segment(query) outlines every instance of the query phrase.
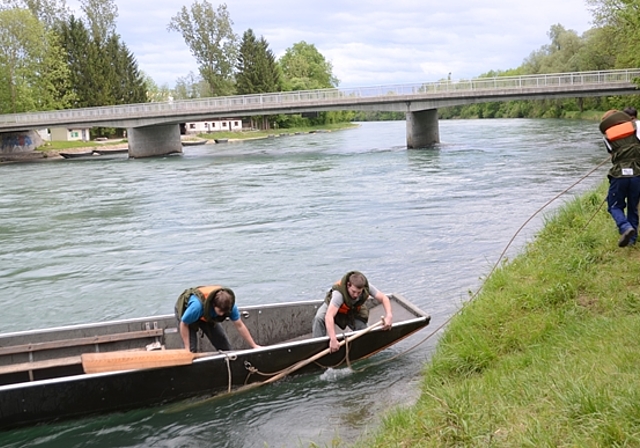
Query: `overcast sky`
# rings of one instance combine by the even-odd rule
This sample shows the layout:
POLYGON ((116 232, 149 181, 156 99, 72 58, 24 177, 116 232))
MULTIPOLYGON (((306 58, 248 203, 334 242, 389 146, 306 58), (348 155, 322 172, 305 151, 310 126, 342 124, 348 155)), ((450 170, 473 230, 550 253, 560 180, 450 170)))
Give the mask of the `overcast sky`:
MULTIPOLYGON (((505 70, 518 67, 531 52, 550 42, 547 34, 551 26, 558 23, 581 34, 592 27, 592 17, 584 0, 383 0, 323 0, 313 2, 306 0, 235 0, 226 2, 235 33, 240 36, 250 27, 258 37, 263 35, 277 58, 282 56, 287 48, 303 40, 315 46, 333 66, 333 72, 340 82, 340 87, 360 87, 437 81, 450 75, 453 80, 472 78, 492 70, 505 70)), ((193 0, 115 0, 118 7, 117 31, 136 58, 141 69, 159 85, 167 84, 172 89, 176 80, 192 71, 197 74, 197 66, 180 33, 167 31, 167 24, 183 5, 189 7, 193 0)), ((81 16, 78 0, 66 0, 76 15, 81 16)), ((210 1, 215 10, 221 3, 210 1)))

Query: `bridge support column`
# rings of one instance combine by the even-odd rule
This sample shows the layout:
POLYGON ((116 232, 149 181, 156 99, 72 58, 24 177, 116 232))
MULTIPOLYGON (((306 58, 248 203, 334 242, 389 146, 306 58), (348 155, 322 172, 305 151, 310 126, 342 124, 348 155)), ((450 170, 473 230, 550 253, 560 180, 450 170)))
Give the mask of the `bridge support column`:
POLYGON ((170 125, 157 125, 133 128, 127 128, 128 149, 129 157, 134 158, 152 157, 178 153, 182 153, 182 147, 180 133, 180 129, 178 124, 170 125))
POLYGON ((439 129, 438 124, 437 109, 426 110, 406 113, 406 130, 407 148, 411 149, 427 147, 440 142, 439 137, 439 129))

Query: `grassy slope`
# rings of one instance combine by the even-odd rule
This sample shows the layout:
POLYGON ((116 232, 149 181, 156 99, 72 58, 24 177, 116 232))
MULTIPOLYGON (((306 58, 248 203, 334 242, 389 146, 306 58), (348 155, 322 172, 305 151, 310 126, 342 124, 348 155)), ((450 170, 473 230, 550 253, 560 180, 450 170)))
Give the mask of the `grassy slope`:
POLYGON ((504 264, 491 275, 479 296, 468 303, 447 328, 430 363, 425 370, 421 396, 414 408, 395 410, 387 416, 379 434, 360 445, 370 447, 458 446, 473 447, 559 447, 640 446, 640 247, 617 248, 617 229, 602 203, 606 193, 606 181, 598 189, 568 204, 548 221, 535 240, 515 260, 504 264))

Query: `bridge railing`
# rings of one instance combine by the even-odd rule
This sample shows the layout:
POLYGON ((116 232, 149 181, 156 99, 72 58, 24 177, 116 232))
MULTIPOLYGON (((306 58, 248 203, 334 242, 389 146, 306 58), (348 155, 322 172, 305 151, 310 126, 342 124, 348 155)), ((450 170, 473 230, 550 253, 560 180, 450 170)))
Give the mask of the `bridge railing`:
POLYGON ((250 111, 262 107, 312 104, 313 105, 352 101, 358 98, 382 98, 392 96, 422 96, 450 94, 479 91, 512 91, 516 89, 542 89, 620 83, 630 83, 640 77, 640 68, 632 69, 497 77, 453 81, 449 80, 422 83, 352 88, 340 88, 204 98, 186 100, 63 110, 0 115, 0 126, 7 126, 31 123, 46 123, 53 125, 58 122, 65 123, 89 120, 121 120, 129 118, 168 116, 177 115, 181 112, 198 113, 198 111, 220 114, 228 110, 230 116, 242 115, 243 110, 250 111))

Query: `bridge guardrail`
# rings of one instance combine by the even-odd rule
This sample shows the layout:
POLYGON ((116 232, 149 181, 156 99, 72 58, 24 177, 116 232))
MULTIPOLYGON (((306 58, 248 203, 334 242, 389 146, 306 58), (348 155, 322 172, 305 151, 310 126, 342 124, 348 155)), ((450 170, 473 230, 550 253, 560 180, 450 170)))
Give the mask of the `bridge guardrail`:
POLYGON ((422 95, 426 98, 431 95, 480 91, 484 92, 520 89, 547 88, 620 83, 630 83, 640 77, 640 68, 630 69, 584 72, 478 78, 454 81, 447 80, 434 82, 353 88, 340 88, 233 96, 204 98, 166 102, 146 103, 88 108, 0 115, 0 125, 16 125, 37 122, 55 123, 59 121, 82 120, 95 118, 104 119, 126 119, 130 117, 138 117, 142 114, 153 116, 182 111, 218 113, 233 109, 230 115, 238 115, 238 110, 247 109, 258 106, 279 105, 277 106, 298 105, 306 103, 321 104, 325 102, 357 98, 366 98, 370 99, 394 96, 422 95))

